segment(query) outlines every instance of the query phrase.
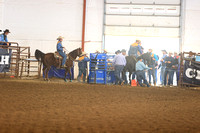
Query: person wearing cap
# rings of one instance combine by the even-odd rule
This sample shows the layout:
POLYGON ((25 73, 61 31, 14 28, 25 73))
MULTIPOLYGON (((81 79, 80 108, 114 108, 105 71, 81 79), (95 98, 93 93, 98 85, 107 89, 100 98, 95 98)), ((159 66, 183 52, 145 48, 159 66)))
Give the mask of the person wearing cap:
POLYGON ((78 82, 82 82, 80 81, 81 79, 82 73, 83 75, 83 83, 85 83, 86 78, 87 66, 87 62, 91 60, 87 57, 87 53, 85 52, 83 52, 78 60, 79 73, 77 78, 78 82))
MULTIPOLYGON (((10 32, 7 28, 3 33, 3 34, 0 35, 0 41, 4 43, 0 43, 0 45, 4 45, 9 46, 12 44, 8 43, 8 38, 7 37, 10 32)), ((4 54, 8 53, 8 50, 6 49, 0 49, 0 51, 3 55, 4 54)), ((9 53, 11 56, 12 51, 13 50, 9 49, 9 53)))
POLYGON ((8 38, 7 37, 10 32, 7 28, 3 33, 3 34, 0 35, 0 41, 2 42, 6 42, 4 43, 0 43, 0 45, 5 45, 9 46, 10 44, 8 42, 8 38))
POLYGON ((166 66, 165 61, 166 56, 167 58, 167 51, 166 50, 162 50, 163 55, 160 61, 160 65, 159 65, 158 69, 161 68, 160 78, 161 84, 162 85, 164 85, 164 75, 166 66))
POLYGON ((96 54, 100 54, 99 50, 96 50, 95 54, 96 52, 96 54))
POLYGON ((151 84, 151 75, 153 78, 153 83, 155 87, 156 85, 156 77, 155 73, 156 63, 158 60, 158 56, 155 54, 154 54, 152 49, 149 49, 149 52, 151 55, 152 60, 151 61, 149 65, 148 66, 149 68, 153 68, 151 69, 149 69, 148 72, 149 80, 149 84, 151 84))
POLYGON ((114 53, 117 55, 121 53, 121 52, 122 51, 118 50, 114 53))
POLYGON ((147 87, 151 87, 150 86, 147 81, 145 75, 145 70, 148 70, 153 68, 146 67, 144 63, 143 62, 142 58, 140 57, 137 58, 138 62, 136 64, 136 72, 137 80, 140 86, 143 87, 142 80, 143 82, 143 83, 147 85, 147 87))
POLYGON ((167 82, 167 75, 169 75, 168 78, 168 84, 169 86, 173 84, 172 77, 172 72, 173 74, 172 67, 174 63, 174 58, 172 57, 173 53, 171 52, 169 52, 169 55, 165 58, 164 62, 165 61, 166 66, 164 76, 164 86, 166 86, 167 82))
POLYGON ((105 48, 103 51, 104 54, 108 54, 108 52, 105 48))
POLYGON ((115 69, 114 73, 115 77, 115 83, 117 86, 120 82, 121 85, 123 85, 125 81, 121 78, 120 74, 121 74, 126 64, 126 57, 125 59, 126 54, 126 50, 123 49, 120 54, 116 55, 113 60, 113 65, 115 69))
POLYGON ((67 57, 63 50, 66 48, 62 46, 63 37, 60 36, 56 39, 58 40, 57 45, 57 51, 63 58, 61 66, 62 65, 61 67, 66 67, 66 65, 65 65, 67 57))
POLYGON ((132 55, 136 57, 137 57, 143 53, 142 50, 141 41, 140 40, 136 40, 136 42, 131 45, 129 49, 128 55, 131 56, 132 55))

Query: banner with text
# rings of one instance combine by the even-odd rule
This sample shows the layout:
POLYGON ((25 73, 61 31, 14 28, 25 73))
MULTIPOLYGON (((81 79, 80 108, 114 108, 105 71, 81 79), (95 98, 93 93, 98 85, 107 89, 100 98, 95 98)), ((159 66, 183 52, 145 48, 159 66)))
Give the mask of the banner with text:
POLYGON ((200 64, 199 62, 185 61, 184 69, 183 80, 184 83, 194 84, 195 85, 200 85, 200 64))
POLYGON ((9 54, 5 54, 4 52, 4 54, 0 53, 0 73, 7 72, 9 71, 10 65, 10 55, 9 54))

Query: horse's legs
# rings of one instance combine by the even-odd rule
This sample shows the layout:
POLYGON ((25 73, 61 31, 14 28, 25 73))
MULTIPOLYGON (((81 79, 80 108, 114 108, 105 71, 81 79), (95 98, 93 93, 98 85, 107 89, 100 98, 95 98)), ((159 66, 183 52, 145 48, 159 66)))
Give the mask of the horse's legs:
POLYGON ((129 84, 131 84, 132 80, 131 75, 132 77, 132 72, 129 72, 129 84))
POLYGON ((46 77, 47 81, 49 81, 48 74, 51 67, 47 67, 46 73, 46 77))
POLYGON ((126 71, 124 69, 122 72, 122 76, 123 82, 124 80, 127 85, 126 71))
POLYGON ((70 76, 70 82, 72 82, 72 78, 71 69, 69 67, 68 72, 70 76))
POLYGON ((46 80, 46 69, 47 69, 45 65, 44 66, 43 68, 44 80, 46 80))
POLYGON ((65 69, 65 74, 64 81, 67 82, 66 75, 67 77, 68 72, 68 68, 65 69))

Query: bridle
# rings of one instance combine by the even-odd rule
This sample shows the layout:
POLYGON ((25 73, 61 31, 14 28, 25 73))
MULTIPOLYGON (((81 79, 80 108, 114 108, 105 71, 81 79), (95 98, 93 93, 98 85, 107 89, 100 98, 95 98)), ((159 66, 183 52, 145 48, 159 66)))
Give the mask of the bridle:
MULTIPOLYGON (((69 59, 72 61, 76 60, 71 56, 68 54, 69 59)), ((78 56, 81 57, 79 56, 80 54, 80 48, 76 50, 78 50, 78 56)))

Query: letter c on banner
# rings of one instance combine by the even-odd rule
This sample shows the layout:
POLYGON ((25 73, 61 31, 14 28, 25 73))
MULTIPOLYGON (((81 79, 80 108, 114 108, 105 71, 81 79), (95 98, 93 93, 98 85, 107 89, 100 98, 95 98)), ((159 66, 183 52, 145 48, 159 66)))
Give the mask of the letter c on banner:
POLYGON ((194 78, 195 76, 195 74, 193 74, 189 73, 194 71, 192 70, 194 69, 188 68, 185 73, 188 78, 194 78))

